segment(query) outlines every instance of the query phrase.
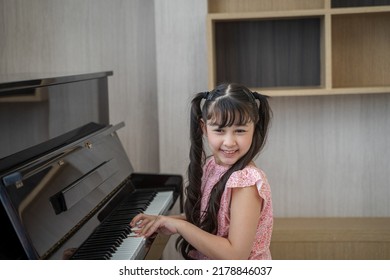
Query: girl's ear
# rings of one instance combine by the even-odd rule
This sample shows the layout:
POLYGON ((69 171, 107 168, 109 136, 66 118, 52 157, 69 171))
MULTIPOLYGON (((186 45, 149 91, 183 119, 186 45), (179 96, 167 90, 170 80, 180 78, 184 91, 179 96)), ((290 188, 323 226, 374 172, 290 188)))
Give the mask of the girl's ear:
POLYGON ((200 120, 200 124, 202 131, 203 135, 206 136, 207 136, 207 128, 206 124, 203 119, 202 117, 200 120))

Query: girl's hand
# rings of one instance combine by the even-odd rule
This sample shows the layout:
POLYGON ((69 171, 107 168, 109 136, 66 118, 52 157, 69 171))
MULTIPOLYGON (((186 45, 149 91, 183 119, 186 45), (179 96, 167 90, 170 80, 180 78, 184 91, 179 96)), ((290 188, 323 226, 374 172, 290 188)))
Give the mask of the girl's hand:
POLYGON ((152 235, 157 232, 167 235, 171 235, 177 233, 176 223, 177 219, 159 215, 159 216, 143 214, 141 213, 134 217, 130 224, 133 232, 140 236, 150 237, 152 235))

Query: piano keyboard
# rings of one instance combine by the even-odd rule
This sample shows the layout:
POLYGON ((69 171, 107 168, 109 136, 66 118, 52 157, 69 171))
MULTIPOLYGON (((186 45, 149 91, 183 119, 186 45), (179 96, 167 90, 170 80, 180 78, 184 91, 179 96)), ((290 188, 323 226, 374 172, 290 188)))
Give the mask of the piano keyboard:
MULTIPOLYGON (((146 239, 145 237, 138 237, 131 233, 123 241, 123 242, 112 255, 111 260, 129 260, 134 259, 141 254, 142 249, 145 247, 146 239)), ((166 212, 170 204, 173 199, 173 191, 169 192, 159 192, 148 207, 144 212, 145 214, 154 215, 159 215, 166 212)))
POLYGON ((121 260, 127 260, 136 259, 145 254, 145 250, 146 238, 135 236, 131 231, 129 223, 133 217, 142 212, 146 214, 155 215, 165 214, 173 202, 173 191, 160 191, 162 192, 144 193, 137 193, 121 204, 116 210, 114 214, 110 216, 108 220, 103 222, 99 227, 72 257, 72 259, 98 259, 121 260))

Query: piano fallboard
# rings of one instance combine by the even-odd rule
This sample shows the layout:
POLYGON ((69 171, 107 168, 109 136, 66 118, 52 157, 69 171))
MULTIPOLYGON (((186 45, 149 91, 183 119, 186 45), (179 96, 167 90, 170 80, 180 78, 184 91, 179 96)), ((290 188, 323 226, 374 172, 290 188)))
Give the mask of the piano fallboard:
POLYGON ((93 132, 76 137, 72 136, 72 141, 53 146, 49 140, 43 147, 50 147, 49 151, 34 152, 34 158, 25 158, 20 162, 9 164, 2 165, 7 167, 0 170, 0 195, 1 199, 0 218, 7 238, 3 239, 0 248, 0 257, 6 259, 133 259, 144 258, 152 240, 143 240, 131 236, 128 224, 133 216, 141 211, 157 214, 166 214, 177 201, 182 211, 182 176, 173 174, 135 173, 118 137, 117 130, 124 126, 123 122, 115 126, 105 126, 97 125, 93 132), (129 241, 137 239, 139 244, 134 251, 123 246, 131 246, 129 241), (99 247, 107 248, 99 251, 99 247), (117 250, 121 255, 115 254, 117 250), (116 240, 109 244, 112 239, 116 240))

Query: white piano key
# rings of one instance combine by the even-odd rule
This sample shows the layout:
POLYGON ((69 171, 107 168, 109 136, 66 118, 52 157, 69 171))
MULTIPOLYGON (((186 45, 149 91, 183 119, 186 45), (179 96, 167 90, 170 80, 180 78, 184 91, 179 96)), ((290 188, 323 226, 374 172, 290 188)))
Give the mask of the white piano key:
POLYGON ((141 250, 141 248, 145 245, 146 239, 145 237, 135 237, 129 236, 128 238, 124 239, 120 247, 117 248, 116 252, 112 255, 111 260, 128 260, 135 259, 141 250))
POLYGON ((151 203, 144 212, 145 214, 154 215, 159 215, 164 213, 167 209, 173 200, 173 191, 166 191, 162 192, 158 192, 154 198, 151 203))

